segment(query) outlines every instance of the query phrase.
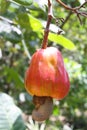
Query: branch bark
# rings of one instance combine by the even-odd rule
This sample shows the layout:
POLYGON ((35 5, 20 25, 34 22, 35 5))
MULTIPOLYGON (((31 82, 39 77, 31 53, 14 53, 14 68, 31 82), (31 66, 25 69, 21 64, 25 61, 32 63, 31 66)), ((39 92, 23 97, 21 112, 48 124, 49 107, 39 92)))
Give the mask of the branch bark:
POLYGON ((76 10, 78 10, 84 6, 87 2, 86 0, 82 5, 81 5, 77 7, 73 8, 72 8, 68 6, 60 0, 55 0, 63 6, 65 7, 63 8, 67 8, 65 9, 70 10, 76 12, 76 10))
POLYGON ((48 15, 46 27, 44 31, 44 35, 42 43, 42 47, 44 50, 47 46, 48 40, 49 29, 51 21, 53 16, 52 9, 52 1, 50 0, 48 0, 48 15))
POLYGON ((77 7, 73 8, 68 6, 60 0, 55 0, 60 4, 64 7, 64 8, 73 12, 77 14, 78 20, 79 18, 80 23, 82 23, 80 17, 81 16, 87 17, 87 12, 78 11, 83 7, 84 7, 85 4, 87 4, 87 0, 81 5, 77 7))

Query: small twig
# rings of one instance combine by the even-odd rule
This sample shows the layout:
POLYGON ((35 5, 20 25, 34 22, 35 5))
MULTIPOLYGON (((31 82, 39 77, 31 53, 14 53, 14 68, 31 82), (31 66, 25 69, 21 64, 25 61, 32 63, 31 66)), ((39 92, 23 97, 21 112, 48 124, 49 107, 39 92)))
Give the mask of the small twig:
POLYGON ((64 21, 63 23, 62 21, 62 26, 61 24, 60 28, 64 28, 63 27, 68 20, 72 14, 71 10, 68 15, 64 21))
POLYGON ((44 35, 42 43, 42 48, 45 49, 47 47, 48 37, 50 24, 53 16, 52 11, 52 1, 50 0, 48 0, 48 17, 46 27, 44 31, 44 35))
POLYGON ((87 2, 87 0, 81 5, 77 7, 73 8, 68 6, 60 0, 55 0, 62 5, 62 6, 68 10, 69 10, 77 14, 77 16, 81 24, 81 22, 80 15, 86 17, 87 17, 87 13, 85 12, 79 11, 83 6, 84 8, 84 6, 87 2))
POLYGON ((66 8, 68 10, 75 11, 81 9, 87 2, 86 0, 82 5, 81 5, 77 7, 73 8, 68 6, 60 0, 55 0, 62 5, 62 7, 63 5, 65 9, 66 8))
POLYGON ((24 39, 21 40, 23 41, 21 41, 24 48, 24 50, 27 55, 29 59, 30 60, 31 60, 31 56, 28 50, 24 39))

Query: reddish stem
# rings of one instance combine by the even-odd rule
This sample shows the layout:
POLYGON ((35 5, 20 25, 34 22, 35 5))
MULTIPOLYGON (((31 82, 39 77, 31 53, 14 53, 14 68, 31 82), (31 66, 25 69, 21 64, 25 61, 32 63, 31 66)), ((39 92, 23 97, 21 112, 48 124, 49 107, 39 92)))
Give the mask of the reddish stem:
POLYGON ((48 0, 48 15, 46 27, 44 31, 44 35, 42 43, 42 48, 45 49, 47 47, 48 41, 49 29, 52 18, 53 17, 52 12, 52 4, 51 0, 48 0))
POLYGON ((87 2, 86 0, 82 5, 81 5, 77 7, 73 8, 72 8, 68 6, 60 0, 55 0, 62 5, 62 6, 68 10, 74 11, 75 12, 84 6, 87 2))

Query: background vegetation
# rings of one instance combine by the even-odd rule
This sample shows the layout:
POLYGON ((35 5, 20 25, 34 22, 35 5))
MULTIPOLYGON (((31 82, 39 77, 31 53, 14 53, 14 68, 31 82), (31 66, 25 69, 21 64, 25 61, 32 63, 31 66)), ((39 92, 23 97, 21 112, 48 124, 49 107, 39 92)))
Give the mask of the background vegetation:
MULTIPOLYGON (((67 97, 60 101, 54 100, 54 108, 53 113, 49 120, 46 121, 39 125, 36 121, 35 125, 31 118, 31 113, 34 107, 32 102, 32 98, 26 91, 24 87, 24 78, 26 69, 29 65, 32 54, 39 48, 41 47, 41 43, 43 38, 43 31, 47 18, 47 8, 44 4, 45 0, 44 1, 36 0, 32 2, 32 0, 0 0, 0 130, 37 130, 41 129, 50 130, 87 130, 87 19, 81 16, 81 19, 83 24, 81 25, 75 14, 72 13, 66 10, 56 2, 56 0, 53 1, 53 13, 56 18, 63 18, 64 22, 57 21, 53 20, 51 25, 49 38, 49 42, 48 46, 54 46, 60 49, 62 53, 64 59, 65 65, 69 74, 71 85, 70 91, 67 97), (62 30, 63 35, 57 35, 58 30, 62 30)), ((62 0, 68 5, 74 7, 79 5, 84 1, 68 0, 62 0)), ((85 9, 87 12, 87 5, 85 9)))

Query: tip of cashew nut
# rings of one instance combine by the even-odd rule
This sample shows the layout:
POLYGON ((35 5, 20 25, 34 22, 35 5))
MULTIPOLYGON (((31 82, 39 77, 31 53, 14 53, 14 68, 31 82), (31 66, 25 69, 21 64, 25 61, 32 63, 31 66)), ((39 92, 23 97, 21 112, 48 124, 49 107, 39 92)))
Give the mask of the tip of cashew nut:
MULTIPOLYGON (((52 113, 53 107, 53 101, 51 97, 45 97, 45 99, 42 105, 42 103, 41 103, 38 108, 35 108, 32 113, 32 118, 37 121, 43 121, 49 118, 52 113)), ((35 105, 37 105, 36 103, 35 105)), ((40 98, 40 100, 41 100, 41 99, 40 98)))

